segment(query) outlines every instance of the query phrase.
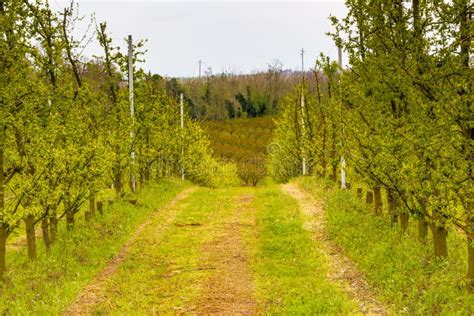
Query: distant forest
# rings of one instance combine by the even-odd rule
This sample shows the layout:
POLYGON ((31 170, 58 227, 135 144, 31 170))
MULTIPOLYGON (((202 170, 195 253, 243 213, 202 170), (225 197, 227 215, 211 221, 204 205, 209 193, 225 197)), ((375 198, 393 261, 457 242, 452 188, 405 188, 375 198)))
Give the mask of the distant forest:
MULTIPOLYGON (((283 70, 281 63, 274 63, 265 71, 248 74, 234 74, 230 73, 208 74, 202 77, 181 79, 172 78, 164 81, 166 89, 169 93, 177 97, 183 92, 186 104, 189 108, 189 113, 192 118, 199 120, 222 120, 236 118, 250 118, 276 114, 283 100, 303 78, 302 72, 283 70)), ((310 90, 315 77, 313 71, 303 73, 310 90)))

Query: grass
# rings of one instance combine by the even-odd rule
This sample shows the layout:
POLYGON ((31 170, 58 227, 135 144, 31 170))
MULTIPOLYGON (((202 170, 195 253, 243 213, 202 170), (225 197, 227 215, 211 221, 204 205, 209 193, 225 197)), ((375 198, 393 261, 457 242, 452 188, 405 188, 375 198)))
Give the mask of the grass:
POLYGON ((377 288, 380 298, 387 303, 392 305, 394 313, 423 314, 474 314, 474 295, 468 293, 464 286, 464 278, 466 271, 467 249, 465 240, 459 234, 451 233, 448 238, 449 258, 445 261, 436 260, 433 255, 432 240, 428 241, 428 247, 417 242, 415 221, 411 220, 408 232, 403 236, 398 228, 391 228, 389 220, 387 215, 379 217, 375 216, 365 203, 358 199, 353 192, 337 190, 327 191, 329 187, 327 183, 309 177, 297 180, 300 185, 317 197, 327 195, 325 209, 327 229, 333 240, 343 248, 348 256, 353 260, 366 275, 369 282, 377 288))
POLYGON ((339 287, 326 279, 327 267, 326 260, 319 250, 317 242, 312 240, 309 232, 302 228, 302 220, 297 202, 293 199, 280 191, 275 185, 259 189, 256 198, 252 204, 256 218, 256 238, 247 235, 247 240, 250 244, 253 254, 251 262, 259 302, 266 314, 288 314, 292 315, 327 314, 342 314, 354 311, 355 306, 342 291, 339 287))
MULTIPOLYGON (((255 196, 237 222, 249 228, 239 230, 247 247, 248 259, 259 310, 263 314, 305 315, 314 314, 347 314, 357 312, 357 306, 338 285, 327 279, 328 266, 327 257, 319 250, 321 246, 303 226, 304 219, 295 200, 281 191, 277 185, 271 183, 255 188, 199 189, 172 207, 161 209, 130 246, 129 252, 112 277, 106 281, 101 293, 106 298, 93 309, 94 314, 172 314, 193 312, 205 296, 204 292, 210 280, 219 270, 210 269, 212 254, 205 245, 222 237, 222 227, 233 220, 240 196, 249 193, 255 196)), ((332 184, 317 182, 312 178, 299 179, 299 184, 321 198, 329 194, 326 206, 328 232, 366 274, 370 282, 375 285, 382 300, 395 306, 393 312, 420 313, 448 313, 469 314, 473 298, 459 288, 464 272, 464 246, 460 238, 451 238, 451 260, 442 263, 428 260, 431 256, 430 249, 421 245, 412 237, 400 237, 398 230, 390 230, 388 220, 372 216, 363 203, 350 193, 336 190, 326 191, 332 184)), ((32 264, 27 261, 25 249, 9 253, 10 281, 0 289, 0 314, 60 314, 76 297, 81 290, 106 264, 119 250, 135 229, 149 217, 151 210, 161 207, 188 184, 167 180, 145 190, 139 197, 141 207, 118 202, 90 227, 79 221, 73 234, 69 234, 61 226, 60 239, 48 257, 40 246, 38 261, 32 264)))
POLYGON ((79 216, 73 233, 66 232, 65 227, 60 225, 58 239, 50 255, 46 256, 43 245, 38 241, 38 260, 32 264, 27 258, 26 249, 8 252, 7 257, 9 268, 7 276, 8 282, 0 285, 0 314, 27 315, 53 315, 60 314, 75 298, 84 285, 93 278, 118 251, 138 225, 146 219, 152 210, 160 208, 188 184, 180 181, 170 180, 164 180, 159 183, 146 188, 138 197, 141 206, 133 206, 124 202, 115 203, 111 206, 106 208, 103 217, 98 216, 91 225, 86 226, 79 216))
POLYGON ((204 246, 207 242, 220 238, 222 225, 229 222, 236 207, 237 196, 250 193, 256 193, 247 217, 240 219, 250 223, 256 217, 256 228, 241 230, 249 255, 249 263, 261 312, 268 314, 303 314, 326 313, 346 313, 354 310, 354 305, 336 285, 326 279, 327 269, 325 259, 317 249, 318 245, 312 240, 310 234, 302 228, 302 221, 297 203, 290 197, 282 193, 277 186, 256 188, 201 189, 170 210, 166 210, 145 229, 130 249, 125 261, 120 265, 115 275, 108 280, 102 292, 107 297, 93 310, 97 314, 151 314, 188 313, 194 311, 202 298, 206 296, 204 292, 207 283, 217 270, 206 269, 208 255, 204 246), (188 227, 184 224, 195 224, 188 227))
POLYGON ((116 274, 108 281, 105 289, 106 299, 95 308, 96 314, 143 314, 182 313, 193 309, 200 294, 203 283, 209 278, 212 271, 203 266, 201 260, 203 243, 217 237, 212 225, 218 225, 230 216, 235 206, 234 197, 241 189, 202 189, 192 194, 186 201, 180 203, 173 209, 154 219, 152 224, 145 229, 131 249, 125 261, 119 268, 116 274), (186 224, 195 224, 187 227, 186 224))

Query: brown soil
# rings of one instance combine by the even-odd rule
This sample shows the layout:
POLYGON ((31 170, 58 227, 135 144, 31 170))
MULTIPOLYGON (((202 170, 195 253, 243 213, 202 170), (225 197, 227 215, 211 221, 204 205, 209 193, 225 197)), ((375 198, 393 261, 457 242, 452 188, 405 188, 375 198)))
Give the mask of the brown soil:
POLYGON ((383 305, 377 300, 374 289, 368 284, 363 274, 357 267, 329 237, 325 229, 324 216, 324 211, 321 202, 316 201, 308 194, 304 192, 295 184, 286 184, 282 186, 282 190, 297 200, 300 205, 304 220, 304 228, 313 233, 313 238, 322 244, 322 251, 327 258, 329 265, 328 278, 333 281, 339 284, 358 305, 361 313, 366 314, 388 314, 383 305))
MULTIPOLYGON (((95 278, 86 286, 78 296, 76 300, 64 313, 64 315, 87 315, 93 313, 93 307, 102 301, 104 297, 102 291, 103 288, 106 282, 116 271, 118 266, 123 262, 126 257, 130 247, 134 244, 137 238, 147 226, 151 224, 158 211, 155 211, 146 221, 139 226, 124 245, 118 254, 111 260, 108 263, 103 270, 99 272, 95 278)), ((197 191, 195 187, 185 189, 181 192, 172 200, 169 203, 159 210, 159 212, 164 212, 167 210, 173 209, 175 205, 189 196, 192 192, 197 191)), ((163 229, 171 225, 174 220, 175 216, 166 216, 166 223, 160 227, 163 229)))
POLYGON ((248 216, 249 205, 253 199, 253 195, 245 195, 239 196, 237 202, 241 205, 236 208, 230 222, 223 223, 215 228, 217 237, 204 245, 203 250, 204 265, 212 264, 215 269, 215 271, 202 289, 203 295, 198 301, 197 306, 193 312, 202 315, 254 315, 258 313, 252 274, 249 268, 248 261, 248 253, 245 242, 241 236, 242 230, 251 229, 255 226, 254 219, 248 216))

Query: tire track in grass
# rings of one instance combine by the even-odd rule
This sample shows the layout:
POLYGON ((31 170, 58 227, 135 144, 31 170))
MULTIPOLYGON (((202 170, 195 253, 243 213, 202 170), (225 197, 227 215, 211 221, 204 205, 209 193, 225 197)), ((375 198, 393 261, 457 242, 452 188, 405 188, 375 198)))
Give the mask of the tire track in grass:
POLYGON ((224 315, 253 315, 257 313, 257 304, 254 285, 248 262, 248 252, 246 244, 241 235, 242 230, 251 229, 255 226, 254 218, 248 217, 250 204, 254 198, 254 193, 238 195, 235 199, 235 204, 240 205, 234 208, 230 219, 215 228, 215 237, 203 246, 203 265, 212 265, 216 268, 202 289, 202 294, 198 301, 196 309, 192 312, 205 315, 213 314, 224 315))
POLYGON ((303 228, 303 219, 297 201, 281 190, 280 186, 270 185, 258 190, 250 212, 254 212, 256 227, 244 235, 251 252, 250 263, 254 278, 259 307, 263 315, 340 315, 357 314, 358 310, 357 306, 339 286, 327 278, 328 263, 317 242, 311 242, 312 234, 303 228))
POLYGON ((205 245, 215 240, 219 233, 217 228, 230 221, 234 211, 237 207, 235 198, 241 193, 240 189, 230 188, 214 189, 202 188, 184 202, 178 204, 173 223, 163 231, 155 229, 167 218, 158 217, 153 224, 146 228, 131 248, 127 257, 118 268, 114 276, 107 280, 104 288, 105 299, 93 308, 93 314, 142 315, 160 315, 193 314, 198 307, 197 303, 202 295, 205 286, 218 267, 211 261, 206 261, 205 245))
POLYGON ((82 315, 91 314, 94 307, 104 299, 103 289, 105 282, 114 275, 118 267, 125 259, 129 251, 129 249, 135 242, 140 235, 153 221, 158 214, 165 213, 170 215, 164 217, 166 220, 161 226, 157 228, 163 231, 166 227, 170 226, 177 214, 173 210, 176 205, 177 204, 185 199, 192 193, 198 189, 195 187, 184 189, 184 190, 179 193, 166 205, 158 210, 154 211, 148 219, 138 227, 116 256, 107 264, 103 270, 99 272, 95 278, 86 286, 78 296, 75 302, 66 309, 63 315, 82 315))
POLYGON ((366 314, 388 314, 386 309, 377 299, 374 291, 367 282, 363 274, 350 259, 343 254, 340 248, 332 242, 328 236, 324 226, 324 211, 322 205, 316 201, 308 194, 304 192, 294 183, 282 185, 282 191, 283 191, 298 201, 304 219, 303 225, 304 229, 312 232, 314 238, 323 246, 322 250, 327 258, 329 265, 328 278, 333 281, 341 285, 353 300, 357 302, 361 313, 366 314))

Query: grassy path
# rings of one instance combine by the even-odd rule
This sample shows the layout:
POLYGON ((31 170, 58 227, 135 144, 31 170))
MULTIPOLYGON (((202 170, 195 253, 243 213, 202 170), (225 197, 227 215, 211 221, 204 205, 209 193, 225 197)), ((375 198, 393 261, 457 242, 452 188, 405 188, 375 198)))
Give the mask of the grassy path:
MULTIPOLYGON (((257 306, 253 293, 253 285, 252 274, 246 261, 247 255, 246 245, 241 236, 241 229, 248 227, 245 209, 252 199, 252 195, 248 189, 228 189, 212 190, 202 188, 174 207, 174 217, 162 231, 155 228, 165 218, 153 218, 151 224, 137 238, 127 257, 118 268, 115 274, 105 282, 103 292, 106 296, 92 309, 96 313, 170 314, 183 313, 214 314, 255 313, 257 306)), ((163 213, 163 217, 170 215, 163 213)))
POLYGON ((254 221, 249 210, 250 204, 254 198, 254 193, 238 194, 234 199, 234 206, 231 217, 215 226, 214 230, 215 236, 210 242, 206 243, 202 249, 203 257, 203 264, 207 265, 211 265, 216 268, 202 289, 200 298, 197 303, 197 307, 193 312, 200 314, 257 314, 257 305, 252 275, 248 262, 248 249, 242 237, 243 230, 247 230, 251 229, 255 226, 254 221))
POLYGON ((254 237, 248 235, 248 241, 253 251, 251 262, 259 303, 265 314, 292 315, 339 314, 353 314, 358 312, 357 306, 340 286, 327 278, 328 264, 327 258, 320 248, 320 244, 312 239, 312 234, 303 228, 304 222, 297 200, 282 191, 280 186, 270 186, 261 188, 252 204, 256 220, 256 228, 254 232, 254 237))
POLYGON ((132 237, 119 261, 111 261, 113 268, 99 274, 94 286, 89 285, 78 298, 78 302, 67 310, 72 314, 223 314, 227 315, 240 314, 341 314, 359 312, 357 306, 339 283, 327 277, 330 262, 310 232, 304 229, 305 219, 296 200, 282 191, 281 187, 272 185, 258 188, 198 189, 185 198, 180 198, 170 206, 152 216, 132 237))
POLYGON ((329 262, 328 278, 342 286, 352 299, 356 301, 361 312, 365 314, 376 314, 378 315, 387 313, 384 307, 377 299, 374 291, 368 284, 363 274, 350 259, 346 257, 338 247, 330 240, 327 234, 324 223, 324 213, 321 202, 315 200, 308 194, 304 192, 295 184, 291 183, 282 186, 283 190, 299 202, 303 218, 303 224, 304 228, 313 233, 314 239, 321 245, 321 249, 329 262))

